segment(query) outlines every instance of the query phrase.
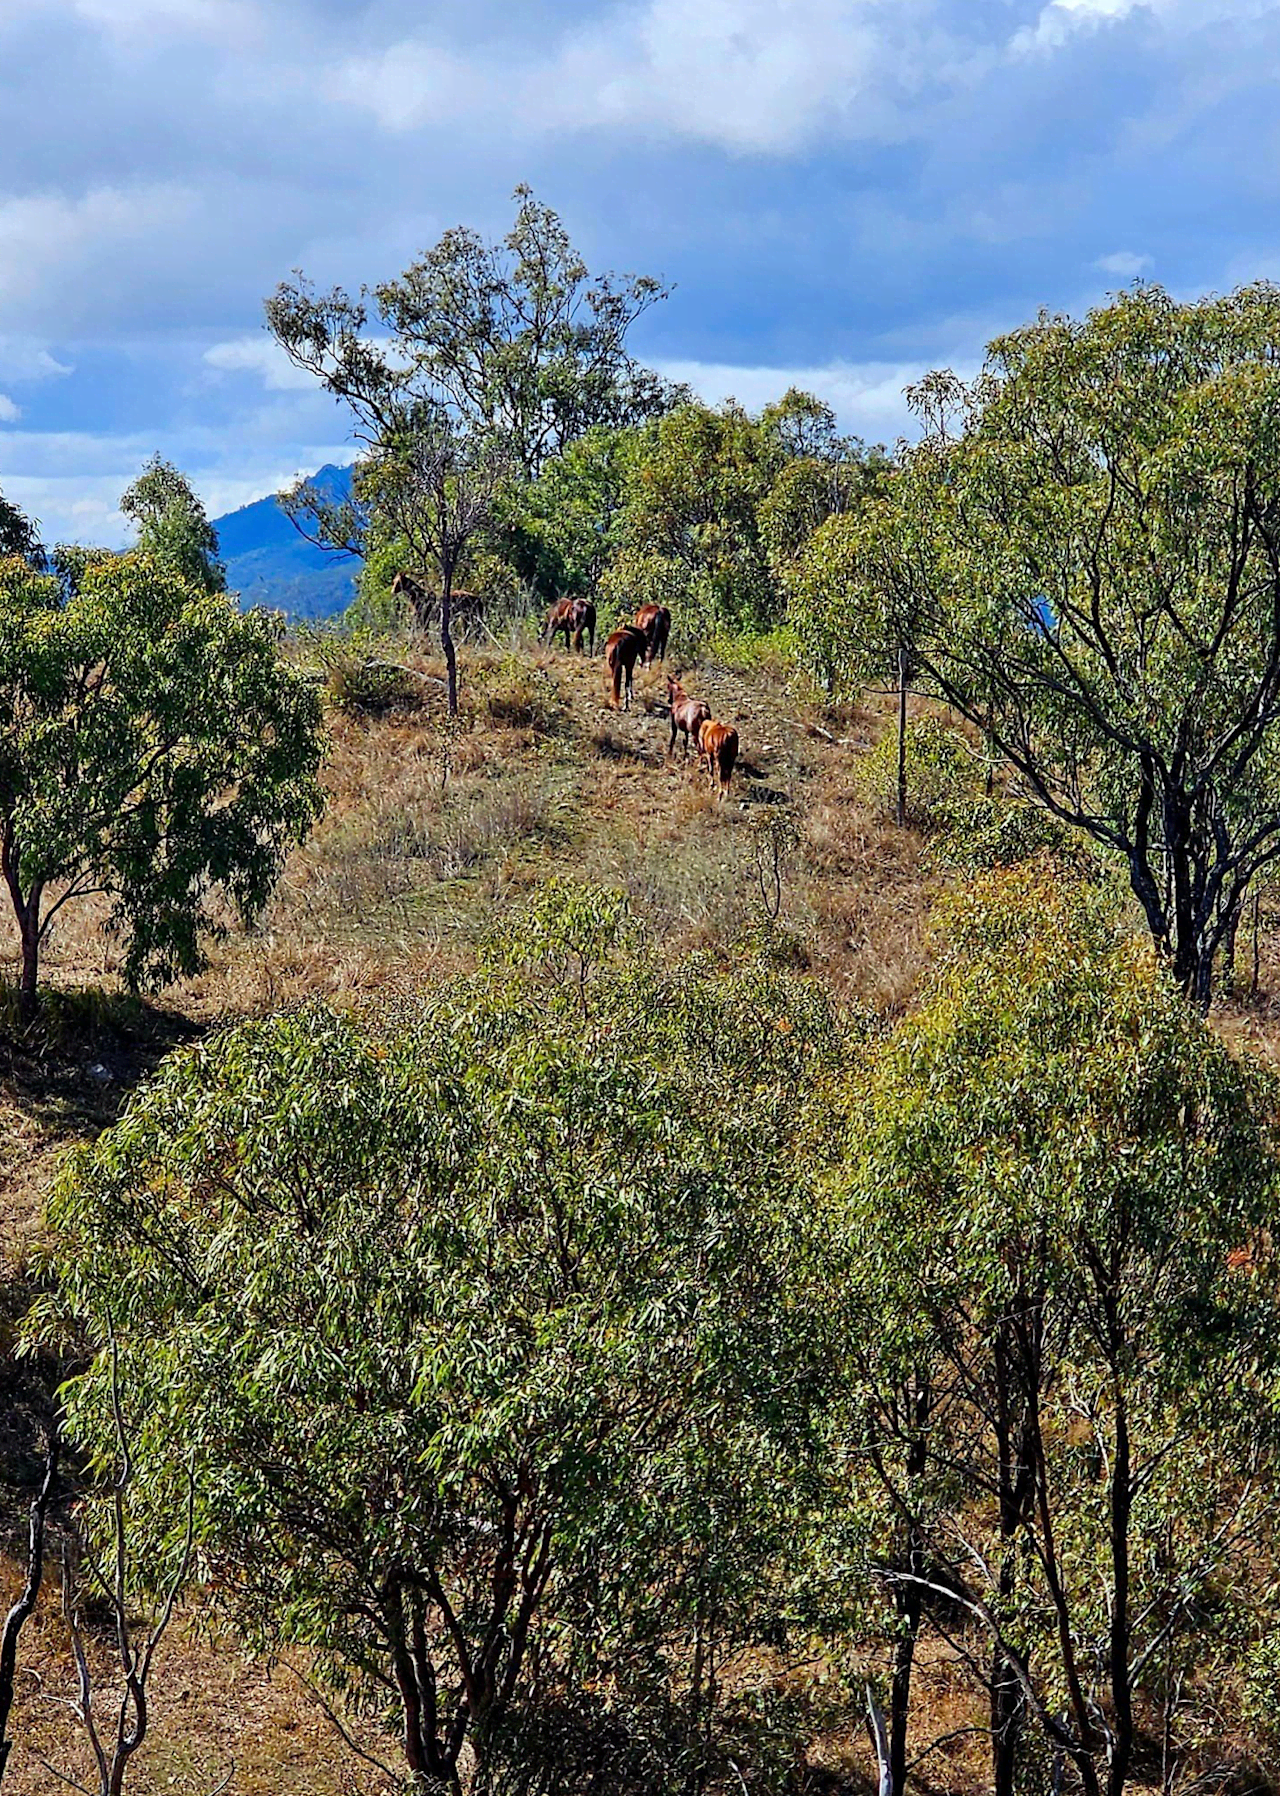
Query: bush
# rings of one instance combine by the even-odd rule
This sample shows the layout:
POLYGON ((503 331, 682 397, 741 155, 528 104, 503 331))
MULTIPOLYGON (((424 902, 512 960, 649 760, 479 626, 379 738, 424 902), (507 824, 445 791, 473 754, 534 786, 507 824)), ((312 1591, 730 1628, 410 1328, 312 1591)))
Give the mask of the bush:
POLYGON ((517 655, 507 655, 483 683, 483 703, 490 720, 506 727, 530 729, 536 734, 548 735, 556 733, 562 725, 564 713, 553 684, 542 671, 517 655))
MULTIPOLYGON (((506 1788, 544 1791, 569 1745, 588 1789, 600 1758, 611 1788, 655 1788, 648 1746, 656 1734, 718 1754, 761 1739, 707 1683, 686 1696, 689 1639, 697 1626, 720 1663, 733 1648, 776 1644, 774 1612, 758 1617, 758 1593, 778 1580, 796 1527, 825 1474, 807 1417, 827 1404, 831 1348, 803 1249, 810 1208, 799 1142, 843 1045, 817 988, 753 967, 727 976, 709 962, 667 965, 633 945, 619 894, 562 885, 539 894, 515 943, 473 979, 399 996, 367 1024, 316 1007, 240 1027, 170 1059, 127 1116, 70 1166, 51 1209, 60 1297, 43 1310, 50 1333, 88 1340, 95 1355, 67 1392, 69 1437, 96 1464, 111 1450, 116 1398, 137 1429, 129 1514, 145 1524, 143 1578, 162 1584, 186 1525, 219 1575, 216 1601, 247 1642, 270 1656, 292 1647, 346 1699, 394 1720, 410 1762, 441 1764, 453 1789, 465 1740, 476 1757, 476 1787, 493 1789, 511 1729, 541 1697, 548 1763, 506 1788), (394 1652, 406 1633, 439 1709, 397 1699, 394 1652), (592 955, 610 964, 584 1017, 579 972, 592 955), (458 1620, 447 1630, 432 1622, 444 1590, 458 1620), (480 1685, 470 1670, 484 1651, 494 1674, 480 1685), (665 1691, 688 1712, 663 1718, 665 1691)), ((98 1490, 88 1525, 111 1526, 111 1491, 98 1490)))
POLYGON ((1088 849, 1072 839, 1064 825, 1034 804, 1001 796, 983 796, 958 806, 934 846, 934 858, 941 866, 958 869, 983 870, 1015 866, 1045 851, 1057 858, 1088 859, 1088 849))
MULTIPOLYGON (((977 772, 964 740, 935 717, 925 717, 908 721, 906 736, 906 765, 909 821, 921 830, 947 829, 977 799, 977 772)), ((854 781, 859 797, 879 810, 893 814, 897 800, 897 736, 889 730, 860 761, 854 781)))
POLYGON ((391 711, 417 708, 421 701, 420 685, 408 670, 362 653, 357 646, 341 644, 331 647, 324 657, 326 664, 325 684, 330 703, 344 714, 354 716, 381 716, 391 711))

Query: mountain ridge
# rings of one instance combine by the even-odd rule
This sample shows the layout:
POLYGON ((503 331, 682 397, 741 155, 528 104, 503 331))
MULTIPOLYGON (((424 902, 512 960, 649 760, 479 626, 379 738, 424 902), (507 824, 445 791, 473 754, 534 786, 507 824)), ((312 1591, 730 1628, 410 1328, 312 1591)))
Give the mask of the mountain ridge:
MULTIPOLYGON (((274 494, 212 520, 226 569, 229 589, 238 593, 245 608, 262 606, 280 609, 292 617, 320 620, 334 616, 346 608, 354 597, 358 563, 352 558, 323 550, 300 535, 274 494)), ((339 501, 350 494, 352 467, 327 464, 310 478, 326 497, 339 501)))

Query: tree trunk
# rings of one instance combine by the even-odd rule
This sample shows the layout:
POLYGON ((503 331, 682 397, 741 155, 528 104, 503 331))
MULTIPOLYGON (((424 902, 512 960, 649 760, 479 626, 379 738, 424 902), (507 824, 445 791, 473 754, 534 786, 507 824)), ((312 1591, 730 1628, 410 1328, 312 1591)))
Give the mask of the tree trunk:
MULTIPOLYGON (((894 1650, 889 1699, 889 1775, 891 1796, 902 1796, 906 1785, 907 1747, 913 1667, 923 1609, 923 1589, 918 1581, 896 1586, 895 1604, 900 1630, 894 1650)), ((927 1462, 926 1430, 932 1403, 931 1387, 925 1382, 909 1395, 913 1433, 908 1447, 905 1468, 908 1487, 923 1476, 927 1462)), ((905 1550, 905 1569, 916 1579, 924 1578, 927 1555, 919 1528, 909 1523, 905 1550)))
POLYGON ((1243 904, 1233 912, 1222 937, 1223 975, 1227 989, 1234 992, 1236 983, 1236 959, 1238 931, 1243 904))
POLYGON ((917 1643, 922 1609, 922 1596, 919 1586, 908 1586, 898 1594, 896 1605, 901 1632, 895 1645, 889 1697, 890 1706, 888 1756, 889 1796, 903 1796, 906 1779, 908 1726, 910 1718, 910 1697, 914 1655, 917 1643))
POLYGON ((901 1796, 901 1792, 894 1792, 888 1742, 883 1714, 868 1683, 866 1690, 868 1712, 867 1717, 868 1727, 877 1759, 877 1796, 901 1796))
POLYGON ((908 655, 905 646, 900 646, 898 652, 898 728, 897 751, 897 822, 900 828, 905 826, 907 818, 906 729, 907 723, 908 671, 908 655))
POLYGON ((40 937, 40 911, 43 887, 37 880, 30 892, 24 895, 19 874, 19 851, 11 818, 6 818, 0 830, 0 870, 9 893, 20 935, 22 956, 22 969, 18 995, 20 1018, 25 1028, 35 1019, 38 1005, 38 972, 40 937))
MULTIPOLYGON (((1117 1379, 1116 1402, 1116 1435, 1112 1457, 1110 1521, 1113 1591, 1109 1649, 1112 1693, 1113 1735, 1107 1782, 1109 1796, 1123 1796, 1132 1758, 1135 1730, 1130 1669, 1130 1570, 1129 1540, 1132 1499, 1132 1472, 1126 1401, 1117 1379)), ((1119 1360, 1121 1349, 1118 1343, 1113 1350, 1113 1360, 1119 1360)))
POLYGON ((0 1636, 0 1784, 4 1778, 13 1743, 7 1733, 13 1701, 18 1641, 22 1630, 34 1609, 43 1578, 46 1520, 59 1459, 59 1438, 55 1424, 51 1425, 48 1433, 44 1478, 31 1509, 26 1576, 24 1587, 8 1612, 0 1636))
POLYGON ((22 967, 19 991, 19 1016, 25 1028, 35 1020, 38 1010, 38 977, 40 940, 38 904, 29 901, 20 917, 20 926, 22 950, 22 967))
POLYGON ((449 717, 458 716, 458 691, 456 651, 452 635, 452 587, 453 569, 446 564, 442 569, 441 614, 441 642, 447 668, 447 696, 449 717))

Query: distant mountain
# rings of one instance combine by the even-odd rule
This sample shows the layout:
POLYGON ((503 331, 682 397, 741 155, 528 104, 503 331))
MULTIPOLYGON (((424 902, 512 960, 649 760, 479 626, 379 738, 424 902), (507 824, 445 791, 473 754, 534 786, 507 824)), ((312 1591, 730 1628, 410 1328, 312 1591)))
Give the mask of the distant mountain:
MULTIPOLYGON (((243 605, 275 607, 294 617, 320 619, 336 615, 352 601, 359 564, 353 558, 332 555, 306 541, 290 521, 273 495, 214 520, 230 589, 240 595, 243 605)), ((349 494, 352 468, 326 465, 312 479, 327 497, 340 500, 349 494)))

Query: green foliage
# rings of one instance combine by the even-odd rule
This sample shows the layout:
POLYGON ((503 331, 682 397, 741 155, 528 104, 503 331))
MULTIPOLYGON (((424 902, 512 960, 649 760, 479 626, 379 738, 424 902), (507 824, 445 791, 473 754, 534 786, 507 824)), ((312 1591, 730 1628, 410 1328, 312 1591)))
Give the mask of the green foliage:
POLYGON ((1215 1673, 1217 1645, 1199 1623, 1202 1605, 1224 1596, 1250 1614, 1253 1554, 1262 1546, 1276 1471, 1274 1261, 1269 1234, 1277 1192, 1274 1080, 1255 1063, 1243 1062, 1195 1015, 1145 955, 1116 937, 1111 913, 1095 894, 1021 870, 990 879, 948 906, 946 946, 922 1009, 868 1055, 849 1094, 850 1162, 838 1190, 847 1228, 851 1412, 846 1421, 850 1522, 872 1576, 895 1601, 895 1631, 943 1619, 927 1587, 961 1607, 1014 1694, 1000 1750, 1017 1755, 1031 1735, 1064 1752, 1085 1790, 1121 1789, 1134 1773, 1136 1682, 1165 1679, 1178 1733, 1192 1716, 1178 1692, 1215 1673), (1099 1707, 1115 1718, 1106 1741, 1092 1719, 1099 1707), (1023 1666, 1024 1696, 1008 1669, 1023 1666))
POLYGON ((173 465, 156 454, 145 466, 142 473, 120 500, 120 511, 137 527, 139 551, 169 565, 190 584, 209 593, 222 593, 226 587, 225 569, 218 558, 218 537, 185 476, 173 465))
POLYGON ((57 579, 64 598, 70 598, 79 592, 87 573, 92 567, 112 560, 117 552, 103 548, 78 544, 58 544, 48 553, 46 570, 57 579))
POLYGON ((40 564, 42 554, 37 527, 19 508, 0 493, 0 561, 17 558, 36 566, 40 564))
POLYGON ((626 609, 651 600, 671 606, 691 640, 698 641, 716 624, 761 628, 778 621, 778 591, 760 537, 757 511, 785 457, 777 439, 732 402, 718 410, 690 402, 658 420, 647 453, 629 478, 618 553, 602 581, 602 590, 626 609))
POLYGON ((829 697, 849 693, 869 684, 884 684, 897 678, 899 649, 906 647, 913 658, 918 620, 907 603, 888 603, 873 574, 869 573, 869 542, 879 540, 875 532, 892 532, 885 503, 869 496, 854 510, 835 514, 821 523, 793 558, 786 574, 789 614, 804 662, 829 697))
POLYGON ((58 908, 88 891, 106 892, 125 945, 124 968, 129 982, 159 981, 200 967, 202 937, 222 929, 211 903, 220 894, 248 921, 262 913, 289 845, 303 838, 322 805, 316 776, 322 750, 315 688, 280 661, 269 623, 259 615, 240 615, 229 598, 189 585, 172 564, 133 554, 87 566, 78 591, 64 601, 57 583, 14 561, 0 566, 0 821, 4 872, 23 944, 23 1002, 34 1005, 39 945, 58 908))
POLYGON ((985 870, 1014 866, 1041 854, 1050 854, 1059 865, 1071 865, 1083 873, 1093 865, 1086 846, 1051 815, 1036 805, 998 793, 953 801, 947 806, 945 825, 932 844, 932 857, 938 865, 952 869, 985 870))
MULTIPOLYGON (((979 777, 972 753, 957 733, 933 716, 910 719, 905 735, 909 821, 921 829, 949 831, 963 827, 978 798, 979 777)), ((898 783, 898 751, 896 737, 886 732, 856 765, 855 783, 859 796, 887 814, 896 810, 898 783)))
POLYGON ((928 430, 893 481, 892 496, 850 546, 844 580, 851 615, 882 614, 916 645, 924 684, 978 724, 1047 809, 1123 857, 1153 938, 1173 963, 1179 983, 1202 1006, 1211 996, 1214 960, 1253 881, 1280 843, 1277 760, 1280 737, 1280 565, 1273 550, 1280 495, 1280 289, 1260 283, 1230 295, 1182 305, 1156 286, 1140 286, 1078 320, 1047 316, 992 343, 985 372, 968 388, 951 376, 932 376, 915 395, 928 430))
POLYGON ((318 657, 324 670, 327 695, 336 709, 350 716, 379 716, 391 711, 416 709, 422 701, 422 687, 410 670, 380 658, 376 651, 377 638, 364 631, 353 631, 349 636, 336 637, 326 634, 317 639, 318 657))
POLYGON ((651 434, 648 429, 594 427, 543 465, 535 481, 513 486, 503 498, 498 529, 499 539, 515 573, 548 600, 563 596, 594 594, 603 573, 618 550, 627 484, 651 434))
POLYGON ((788 462, 781 470, 768 495, 762 500, 758 511, 761 536, 773 570, 784 583, 814 534, 831 518, 855 513, 868 499, 881 495, 886 488, 892 464, 880 446, 868 449, 860 441, 838 439, 825 454, 803 454, 788 462))
POLYGON ((51 1205, 60 1313, 104 1349, 67 1391, 71 1431, 95 1460, 110 1444, 108 1340, 118 1342, 122 1397, 137 1450, 131 1495, 159 1563, 180 1522, 185 1466, 194 1474, 196 1543, 230 1619, 256 1646, 301 1646, 349 1701, 392 1705, 419 1788, 453 1784, 464 1739, 478 1755, 484 1787, 512 1787, 565 1706, 597 1706, 596 1742, 638 1740, 679 1739, 725 1773, 723 1724, 691 1638, 719 1656, 758 1637, 760 1593, 792 1532, 810 1458, 809 1412, 827 1374, 803 1277, 797 1100, 842 1051, 821 994, 762 971, 660 966, 635 955, 624 905, 613 895, 561 887, 536 899, 519 942, 476 981, 423 994, 366 1028, 318 1009, 242 1027, 170 1061, 121 1122, 70 1168, 51 1205), (580 962, 609 961, 582 1018, 580 962), (430 1686, 439 1710, 412 1697, 430 1686))
POLYGON ((555 877, 548 881, 519 918, 493 935, 486 950, 491 964, 537 969, 562 996, 570 996, 588 1013, 590 986, 614 959, 639 945, 639 928, 622 891, 555 877))

